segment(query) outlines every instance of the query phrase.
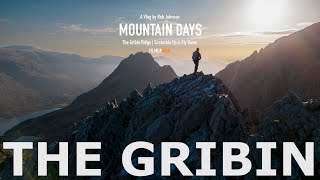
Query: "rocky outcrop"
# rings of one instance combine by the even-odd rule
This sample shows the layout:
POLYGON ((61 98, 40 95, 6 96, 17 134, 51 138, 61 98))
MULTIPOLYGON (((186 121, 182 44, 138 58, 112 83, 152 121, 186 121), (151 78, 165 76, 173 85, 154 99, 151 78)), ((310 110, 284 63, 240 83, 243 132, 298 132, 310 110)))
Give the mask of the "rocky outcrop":
MULTIPOLYGON (((198 153, 195 149, 195 141, 213 141, 217 142, 230 141, 241 141, 245 142, 247 138, 242 122, 245 121, 240 109, 233 96, 220 80, 210 75, 203 75, 201 72, 198 76, 186 75, 180 78, 176 78, 171 82, 154 87, 150 84, 144 91, 143 96, 135 89, 127 99, 123 101, 117 106, 108 105, 93 113, 92 115, 75 125, 68 133, 65 140, 69 142, 72 153, 71 162, 75 163, 75 143, 79 141, 102 141, 101 161, 100 168, 102 168, 104 177, 123 175, 126 174, 121 165, 121 155, 125 146, 134 141, 146 141, 154 143, 156 146, 155 158, 159 152, 159 143, 165 141, 180 141, 185 142, 191 147, 190 150, 193 157, 187 161, 188 166, 197 168, 200 162, 198 153)), ((156 160, 156 170, 155 174, 159 175, 160 171, 159 156, 156 160)), ((217 158, 215 167, 219 168, 221 160, 221 156, 215 156, 217 158)), ((218 153, 221 153, 221 147, 217 146, 218 153)), ((175 169, 172 174, 178 175, 178 171, 175 169)), ((142 154, 136 154, 133 160, 135 163, 137 155, 142 154)))
MULTIPOLYGON (((143 95, 136 90, 132 91, 129 97, 117 105, 113 102, 95 112, 90 116, 73 126, 66 135, 64 140, 69 142, 71 153, 70 160, 71 164, 70 175, 75 173, 75 143, 79 141, 102 141, 101 163, 89 165, 89 167, 101 168, 103 172, 102 178, 125 176, 129 174, 122 168, 121 157, 123 150, 129 143, 136 141, 147 141, 155 144, 155 151, 152 155, 155 159, 155 176, 160 176, 160 142, 171 141, 178 141, 186 143, 190 149, 190 156, 185 162, 190 169, 200 168, 201 159, 200 151, 196 151, 195 142, 204 141, 217 142, 217 147, 211 157, 212 161, 212 168, 217 169, 217 176, 222 178, 222 142, 246 142, 250 147, 250 153, 248 157, 251 161, 253 166, 251 172, 244 177, 255 180, 255 169, 261 168, 261 152, 254 147, 257 141, 277 142, 277 149, 272 152, 272 167, 276 169, 279 178, 282 173, 282 142, 294 141, 302 153, 303 152, 304 142, 315 141, 315 163, 316 175, 320 174, 319 170, 320 136, 320 114, 318 101, 312 100, 303 103, 299 97, 291 92, 268 108, 262 114, 241 110, 234 97, 218 78, 200 73, 198 76, 187 75, 175 79, 171 82, 154 87, 150 83, 145 90, 143 95)), ((303 174, 298 166, 293 164, 293 178, 302 178, 303 174)), ((133 155, 132 163, 137 165, 137 156, 151 156, 143 151, 139 151, 133 155)), ((172 176, 180 176, 179 170, 172 168, 172 176)))
MULTIPOLYGON (((277 142, 277 149, 272 149, 272 168, 277 170, 277 179, 282 179, 282 171, 282 142, 295 142, 301 153, 304 154, 304 142, 315 142, 315 176, 320 176, 320 109, 319 100, 310 100, 303 102, 295 93, 291 92, 260 113, 253 111, 241 110, 233 96, 218 78, 200 73, 198 76, 189 75, 174 79, 172 82, 154 86, 150 84, 146 87, 142 94, 137 90, 132 91, 127 98, 119 103, 115 100, 108 102, 105 106, 94 112, 86 118, 74 124, 66 134, 63 141, 69 142, 69 179, 74 178, 76 165, 76 142, 86 141, 91 142, 101 142, 102 146, 100 151, 93 150, 89 153, 99 153, 101 161, 97 163, 87 163, 87 168, 102 168, 102 175, 99 179, 120 178, 130 175, 122 168, 121 157, 124 148, 130 143, 136 141, 148 141, 156 146, 153 154, 143 151, 138 151, 133 154, 132 163, 139 168, 136 157, 153 156, 155 160, 155 170, 152 178, 160 177, 161 173, 160 162, 160 142, 177 141, 183 142, 189 146, 190 153, 185 162, 192 172, 201 166, 201 155, 195 146, 195 142, 217 142, 216 148, 211 155, 212 168, 216 169, 218 179, 223 178, 222 157, 222 142, 243 142, 249 145, 250 151, 248 157, 252 163, 252 170, 242 178, 249 179, 256 179, 256 169, 261 169, 262 163, 261 150, 256 149, 256 142, 277 142)), ((28 178, 36 176, 36 159, 27 161, 26 173, 28 178)), ((292 163, 292 179, 301 179, 305 176, 296 163, 292 163)), ((8 161, 3 164, 6 168, 0 171, 6 177, 10 177, 7 171, 11 172, 12 162, 8 161)), ((58 145, 54 143, 48 147, 50 153, 58 153, 58 145)), ((171 175, 180 178, 181 174, 174 166, 171 170, 171 175)), ((52 177, 57 176, 57 168, 50 166, 49 170, 52 177)), ((242 166, 236 162, 234 168, 242 166)), ((178 155, 174 151, 172 155, 178 155)))
MULTIPOLYGON (((306 102, 302 102, 300 98, 293 92, 289 92, 286 96, 277 101, 271 106, 264 111, 259 123, 256 134, 248 138, 248 145, 252 144, 252 150, 253 154, 260 154, 254 147, 255 142, 261 141, 270 142, 277 142, 277 149, 274 150, 272 154, 272 164, 273 168, 277 169, 277 174, 282 175, 282 142, 294 142, 302 153, 304 154, 305 149, 304 142, 314 142, 315 152, 315 176, 320 176, 320 159, 319 155, 320 151, 320 112, 319 105, 317 100, 309 100, 306 102)), ((293 163, 293 170, 292 179, 299 179, 303 178, 303 174, 297 164, 293 163)), ((251 156, 252 160, 257 167, 261 168, 261 157, 257 156, 251 156)))

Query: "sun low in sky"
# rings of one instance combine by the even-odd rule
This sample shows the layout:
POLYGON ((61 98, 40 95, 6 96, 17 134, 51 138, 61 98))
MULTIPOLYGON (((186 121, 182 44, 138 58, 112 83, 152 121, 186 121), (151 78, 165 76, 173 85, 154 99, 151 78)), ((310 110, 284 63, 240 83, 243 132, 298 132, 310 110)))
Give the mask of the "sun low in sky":
POLYGON ((252 0, 251 4, 248 5, 248 15, 249 23, 252 23, 256 28, 256 30, 264 30, 270 28, 277 28, 280 24, 285 23, 285 21, 289 12, 288 9, 290 4, 288 0, 252 0))
POLYGON ((119 23, 141 23, 140 14, 168 14, 182 17, 178 20, 172 20, 171 23, 200 23, 204 29, 201 37, 196 37, 198 45, 183 47, 175 47, 171 49, 171 55, 178 59, 190 59, 190 54, 196 47, 200 47, 205 60, 217 60, 229 62, 245 58, 255 50, 259 50, 280 37, 291 34, 312 24, 320 21, 320 0, 204 0, 200 1, 186 0, 169 1, 155 0, 125 0, 121 1, 101 0, 86 1, 82 0, 72 0, 68 1, 60 0, 51 1, 33 0, 24 1, 12 0, 2 0, 0 7, 0 46, 17 45, 31 45, 41 49, 62 52, 79 54, 83 56, 96 57, 106 55, 114 55, 127 56, 138 51, 147 51, 147 47, 137 46, 124 46, 121 42, 118 31, 119 23))

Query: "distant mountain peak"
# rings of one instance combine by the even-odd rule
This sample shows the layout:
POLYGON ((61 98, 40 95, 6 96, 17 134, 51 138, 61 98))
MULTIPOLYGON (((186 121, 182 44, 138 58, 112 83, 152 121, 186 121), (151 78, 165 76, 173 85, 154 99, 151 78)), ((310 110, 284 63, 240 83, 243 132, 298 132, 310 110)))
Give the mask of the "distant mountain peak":
MULTIPOLYGON (((42 137, 47 140, 56 140, 56 138, 61 138, 62 135, 61 130, 66 128, 84 118, 97 108, 105 106, 107 102, 116 99, 120 101, 128 96, 132 91, 136 89, 140 92, 147 87, 149 83, 153 84, 156 86, 163 83, 167 83, 178 77, 177 76, 173 69, 169 65, 161 67, 153 58, 149 53, 138 52, 129 56, 120 63, 116 69, 95 88, 79 96, 67 107, 53 113, 34 119, 31 121, 27 121, 15 127, 6 133, 6 137, 13 140, 25 134, 31 134, 42 137), (26 125, 29 127, 33 127, 32 129, 23 127, 26 125), (54 122, 54 126, 49 124, 54 122)), ((135 92, 131 96, 135 96, 135 98, 139 98, 139 93, 135 92)))
POLYGON ((138 52, 135 54, 131 54, 120 63, 119 68, 123 67, 130 68, 140 69, 142 68, 137 68, 140 67, 148 68, 152 69, 160 67, 160 66, 154 59, 150 53, 138 52), (138 67, 136 67, 137 65, 138 67))
POLYGON ((128 58, 126 59, 137 59, 141 58, 145 59, 146 58, 153 59, 152 55, 150 53, 144 52, 138 52, 135 54, 130 54, 128 58))

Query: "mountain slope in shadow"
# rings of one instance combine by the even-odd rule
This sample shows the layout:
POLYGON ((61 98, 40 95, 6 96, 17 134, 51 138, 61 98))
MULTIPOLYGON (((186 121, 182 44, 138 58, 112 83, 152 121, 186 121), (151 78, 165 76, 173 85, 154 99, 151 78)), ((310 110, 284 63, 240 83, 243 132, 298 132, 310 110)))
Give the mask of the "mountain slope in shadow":
POLYGON ((286 37, 282 37, 258 52, 256 51, 249 57, 241 61, 238 61, 228 65, 225 69, 216 74, 234 94, 243 108, 259 109, 260 110, 269 106, 275 101, 286 95, 288 91, 293 91, 304 100, 311 98, 320 98, 320 79, 318 78, 320 74, 320 22, 313 25, 286 37))
POLYGON ((161 67, 153 58, 149 53, 144 53, 140 52, 132 55, 122 61, 119 65, 100 85, 88 92, 81 95, 73 101, 73 103, 65 108, 45 115, 38 118, 28 120, 18 125, 5 133, 5 140, 13 140, 22 136, 34 136, 41 137, 49 141, 52 140, 57 140, 61 138, 68 127, 89 115, 97 109, 105 105, 109 101, 114 99, 123 100, 132 90, 136 89, 141 91, 143 89, 150 83, 157 85, 163 83, 168 82, 177 77, 173 69, 169 66, 165 66, 161 67))
POLYGON ((78 55, 45 51, 29 46, 9 46, 11 47, 0 48, 0 121, 4 122, 10 118, 23 115, 35 111, 56 107, 60 107, 71 103, 78 95, 95 87, 108 75, 113 71, 123 58, 112 56, 107 56, 99 58, 86 58, 78 55))

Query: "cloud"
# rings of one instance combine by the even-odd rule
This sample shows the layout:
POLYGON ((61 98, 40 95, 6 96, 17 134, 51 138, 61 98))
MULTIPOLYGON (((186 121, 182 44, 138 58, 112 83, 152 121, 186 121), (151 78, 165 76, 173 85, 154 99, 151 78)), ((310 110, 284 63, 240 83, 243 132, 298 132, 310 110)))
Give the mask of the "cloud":
POLYGON ((251 36, 256 35, 255 33, 249 32, 231 32, 233 33, 219 34, 215 34, 211 36, 213 37, 236 37, 251 36))
POLYGON ((63 30, 69 32, 78 32, 94 34, 112 33, 119 31, 118 30, 117 28, 111 28, 107 27, 103 28, 91 28, 83 27, 82 24, 70 24, 72 25, 59 24, 58 26, 63 30))
POLYGON ((125 20, 125 17, 120 16, 116 18, 115 18, 113 22, 113 23, 118 24, 122 23, 123 24, 128 22, 125 20))
POLYGON ((313 22, 303 22, 295 24, 300 27, 306 27, 311 25, 315 23, 313 22))
POLYGON ((259 36, 263 35, 261 36, 274 35, 288 35, 293 33, 297 31, 297 29, 286 29, 284 30, 267 31, 263 31, 247 32, 238 32, 222 35, 219 37, 233 37, 250 36, 259 36))
POLYGON ((293 33, 299 30, 295 29, 287 29, 285 30, 272 31, 256 32, 258 35, 288 35, 293 33))
POLYGON ((6 22, 10 20, 4 18, 0 18, 0 22, 6 22))
POLYGON ((199 37, 194 38, 197 39, 215 38, 228 38, 239 37, 256 36, 264 36, 281 35, 289 35, 299 30, 297 29, 283 29, 283 30, 265 31, 257 31, 239 32, 234 32, 222 34, 211 34, 199 37))
POLYGON ((269 44, 272 42, 264 41, 260 41, 262 42, 256 41, 240 42, 240 41, 238 42, 235 41, 231 42, 218 42, 214 44, 220 44, 224 45, 222 44, 233 45, 264 45, 269 44))

